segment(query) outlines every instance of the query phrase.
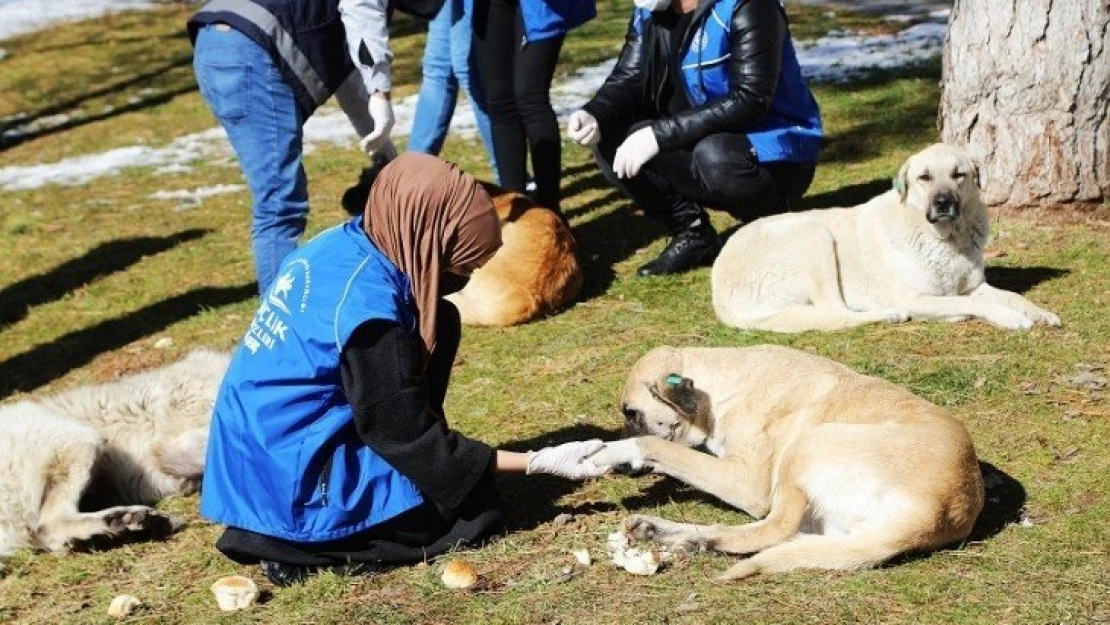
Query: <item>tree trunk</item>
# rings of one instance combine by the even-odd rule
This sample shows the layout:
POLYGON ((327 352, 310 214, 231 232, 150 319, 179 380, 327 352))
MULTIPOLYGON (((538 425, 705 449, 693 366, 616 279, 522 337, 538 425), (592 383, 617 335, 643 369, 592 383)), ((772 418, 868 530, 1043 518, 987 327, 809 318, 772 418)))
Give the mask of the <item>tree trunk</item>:
POLYGON ((1106 202, 1110 197, 1110 0, 955 0, 944 53, 940 120, 942 139, 947 143, 965 146, 985 163, 986 202, 1013 207, 1044 206, 1076 202, 1106 202))

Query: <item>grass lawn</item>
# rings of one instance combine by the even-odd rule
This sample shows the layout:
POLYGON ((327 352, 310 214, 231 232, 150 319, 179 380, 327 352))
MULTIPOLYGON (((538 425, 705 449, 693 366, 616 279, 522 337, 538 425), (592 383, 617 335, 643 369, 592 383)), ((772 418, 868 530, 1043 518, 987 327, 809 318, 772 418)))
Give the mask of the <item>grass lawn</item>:
MULTIPOLYGON (((271 590, 256 570, 226 561, 212 546, 220 530, 197 517, 197 497, 169 499, 160 506, 189 520, 188 528, 166 541, 65 556, 19 553, 0 568, 0 622, 52 623, 103 622, 112 596, 131 593, 146 603, 133 622, 384 623, 1110 623, 1110 461, 1110 413, 1105 390, 1078 373, 1110 367, 1110 240, 1106 207, 1092 213, 1001 214, 994 219, 989 278, 996 285, 1021 291, 1062 318, 1064 327, 1013 333, 978 322, 870 326, 846 332, 792 336, 737 331, 718 325, 710 308, 708 269, 665 279, 637 279, 634 268, 657 254, 665 243, 660 228, 633 214, 628 203, 607 187, 584 150, 566 144, 564 193, 587 273, 581 301, 561 315, 516 329, 466 330, 447 410, 457 429, 493 444, 521 450, 582 437, 616 438, 621 419, 615 404, 626 373, 638 357, 656 345, 747 345, 770 342, 809 350, 903 385, 952 411, 968 425, 982 459, 999 470, 983 519, 968 544, 873 571, 847 574, 806 572, 717 586, 709 579, 729 566, 727 558, 699 554, 679 560, 655 578, 633 577, 604 563, 605 537, 633 510, 685 521, 744 523, 748 518, 670 480, 612 477, 581 484, 542 479, 501 479, 513 531, 488 547, 463 554, 482 575, 478 590, 465 593, 442 589, 436 562, 356 580, 324 575, 294 589, 271 590), (207 588, 218 576, 249 574, 264 587, 264 600, 246 613, 219 614, 207 588), (575 548, 588 548, 599 563, 569 580, 560 575, 575 548), (561 512, 574 515, 567 525, 552 522, 561 512)), ((147 197, 155 191, 243 182, 234 162, 207 162, 183 172, 161 175, 139 168, 77 186, 6 192, 0 197, 0 256, 9 260, 0 274, 0 399, 106 380, 177 358, 193 346, 233 347, 256 306, 248 242, 249 198, 245 192, 214 197, 193 208, 147 197), (153 347, 164 336, 174 339, 170 348, 153 347)), ((2 43, 9 55, 0 61, 0 120, 17 113, 72 116, 64 127, 0 147, 0 166, 27 165, 136 144, 158 146, 215 124, 196 91, 182 26, 191 8, 171 3, 160 9, 69 25, 2 43)), ((937 138, 938 66, 816 88, 830 137, 806 205, 818 207, 856 203, 885 189, 901 161, 937 138)), ((321 231, 344 217, 338 200, 366 160, 353 149, 319 147, 306 159, 313 203, 309 232, 321 231)), ((567 40, 560 73, 614 56, 624 33, 627 1, 601 0, 598 18, 567 40)), ((789 5, 798 32, 811 36, 843 26, 880 32, 891 27, 872 18, 789 5)), ((416 91, 423 36, 414 24, 400 20, 394 42, 400 96, 416 91)), ((452 140, 444 154, 477 174, 489 175, 480 145, 452 140)), ((720 229, 734 225, 718 214, 720 229)))

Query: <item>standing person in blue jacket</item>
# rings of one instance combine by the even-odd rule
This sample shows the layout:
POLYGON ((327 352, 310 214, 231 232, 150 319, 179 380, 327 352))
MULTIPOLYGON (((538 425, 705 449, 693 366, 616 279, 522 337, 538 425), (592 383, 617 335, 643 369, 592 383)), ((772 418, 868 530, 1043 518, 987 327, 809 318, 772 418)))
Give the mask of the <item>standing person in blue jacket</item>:
POLYGON ((195 47, 194 68, 201 93, 226 132, 237 155, 253 199, 252 248, 260 292, 265 294, 285 256, 295 249, 306 224, 309 207, 305 174, 302 164, 303 125, 315 109, 335 93, 362 138, 362 146, 368 153, 393 150, 389 141, 394 119, 390 96, 392 55, 388 45, 387 0, 210 0, 188 21, 188 31, 195 47))
POLYGON ((477 68, 486 97, 492 124, 492 139, 502 186, 513 191, 526 193, 528 156, 530 155, 536 202, 560 214, 561 148, 560 133, 549 94, 561 46, 568 31, 592 19, 596 15, 595 0, 474 0, 474 49, 477 68))
POLYGON ((422 79, 407 150, 435 155, 441 152, 456 104, 459 87, 465 92, 471 106, 479 134, 488 155, 495 179, 499 178, 485 95, 475 70, 472 49, 472 23, 474 0, 445 0, 438 12, 429 22, 422 67, 422 79))
POLYGON ((568 136, 579 144, 596 146, 595 155, 605 176, 641 206, 647 215, 665 223, 673 238, 659 257, 638 268, 639 276, 678 273, 712 261, 721 246, 704 208, 723 209, 743 220, 796 209, 813 176, 823 135, 820 112, 798 66, 783 7, 777 0, 638 0, 616 67, 594 97, 568 120, 568 136))
POLYGON ((485 263, 501 244, 499 223, 488 195, 474 179, 435 157, 407 152, 385 166, 373 184, 364 215, 320 234, 288 256, 232 359, 217 398, 211 425, 201 501, 201 514, 228 527, 216 547, 240 564, 258 563, 274 584, 287 585, 328 566, 342 573, 369 572, 434 557, 460 545, 478 542, 500 528, 503 518, 491 477, 496 472, 546 473, 576 480, 605 473, 585 458, 602 447, 601 440, 574 442, 522 454, 495 449, 450 430, 442 409, 461 330, 459 312, 442 297, 446 274, 465 276, 485 263))

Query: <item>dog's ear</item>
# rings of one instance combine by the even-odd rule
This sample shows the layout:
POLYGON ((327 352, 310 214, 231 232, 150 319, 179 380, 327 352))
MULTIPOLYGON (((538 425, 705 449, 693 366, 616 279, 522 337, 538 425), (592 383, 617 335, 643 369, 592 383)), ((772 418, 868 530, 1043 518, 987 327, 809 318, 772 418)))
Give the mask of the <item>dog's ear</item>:
POLYGON ((899 194, 900 202, 904 203, 908 192, 908 173, 910 162, 907 160, 900 169, 897 175, 893 180, 893 188, 899 194))
POLYGON ((970 159, 973 170, 976 185, 980 190, 984 190, 986 181, 987 174, 985 165, 979 157, 973 157, 970 159))
POLYGON ((681 412, 690 417, 698 415, 698 393, 692 380, 678 374, 672 373, 664 377, 663 384, 659 385, 660 391, 664 398, 681 412))

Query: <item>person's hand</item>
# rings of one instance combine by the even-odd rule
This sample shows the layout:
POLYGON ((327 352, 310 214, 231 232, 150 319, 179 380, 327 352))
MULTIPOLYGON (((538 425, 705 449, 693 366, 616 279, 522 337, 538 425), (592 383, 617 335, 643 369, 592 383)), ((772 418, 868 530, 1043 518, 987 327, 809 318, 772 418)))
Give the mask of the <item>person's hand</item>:
POLYGON ((573 442, 528 452, 526 474, 544 473, 554 475, 568 479, 579 480, 603 475, 609 471, 609 467, 599 467, 585 458, 600 450, 605 444, 600 440, 593 440, 573 442))
POLYGON ((586 111, 581 109, 576 111, 570 116, 567 126, 567 134, 570 139, 580 145, 585 146, 592 146, 597 144, 600 139, 600 131, 598 121, 593 115, 586 111))
POLYGON ((613 168, 615 175, 619 178, 631 178, 637 175, 644 164, 659 154, 659 146, 653 131, 650 127, 644 127, 628 136, 616 151, 613 162, 613 168))
POLYGON ((389 95, 381 92, 370 95, 368 102, 368 111, 373 123, 373 130, 360 141, 360 146, 367 154, 371 156, 390 140, 390 134, 395 121, 393 109, 389 95))

